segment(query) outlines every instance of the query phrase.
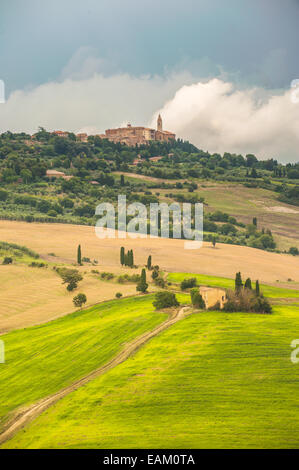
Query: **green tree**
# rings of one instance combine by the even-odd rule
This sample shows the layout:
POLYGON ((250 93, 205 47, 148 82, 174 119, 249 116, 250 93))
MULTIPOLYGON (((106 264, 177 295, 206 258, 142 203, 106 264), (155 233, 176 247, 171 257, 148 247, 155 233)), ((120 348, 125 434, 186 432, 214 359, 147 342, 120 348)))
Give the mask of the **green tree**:
POLYGON ((297 256, 299 255, 299 251, 297 247, 290 247, 289 250, 289 254, 294 255, 292 256, 297 256))
POLYGON ((217 240, 216 236, 212 236, 211 239, 212 244, 215 249, 216 245, 217 240))
POLYGON ((125 175, 121 174, 120 179, 120 185, 123 186, 125 185, 125 181, 124 176, 125 175))
POLYGON ((257 218, 255 217, 253 217, 252 223, 256 228, 257 226, 257 218))
POLYGON ((260 296, 260 289, 259 282, 260 281, 256 280, 255 291, 257 296, 260 296))
POLYGON ((194 288, 196 286, 197 282, 196 278, 187 278, 182 281, 180 285, 181 290, 185 290, 189 288, 194 288))
POLYGON ((153 303, 153 306, 157 309, 167 308, 172 307, 177 307, 179 304, 175 295, 176 294, 166 291, 162 292, 157 292, 155 295, 155 299, 153 303))
POLYGON ((28 169, 22 169, 20 173, 20 177, 21 177, 24 183, 26 183, 26 184, 31 182, 32 180, 32 174, 30 170, 28 169))
POLYGON ((252 289, 252 285, 251 280, 250 278, 247 278, 245 282, 244 287, 251 290, 252 289))
POLYGON ((78 307, 82 308, 82 305, 87 302, 87 298, 85 294, 81 293, 79 293, 73 298, 73 302, 76 307, 78 307))
POLYGON ((78 245, 77 252, 77 263, 80 265, 82 265, 81 252, 81 245, 78 245))
POLYGON ((148 256, 147 265, 147 269, 150 270, 152 269, 152 259, 151 255, 148 256))
POLYGON ((235 283, 235 289, 237 292, 240 291, 243 286, 243 284, 241 274, 239 271, 237 274, 236 272, 235 283))
POLYGON ((67 290, 70 291, 74 290, 77 286, 78 282, 82 280, 83 278, 82 276, 77 269, 60 268, 56 270, 63 280, 63 284, 67 284, 67 290))
POLYGON ((156 269, 154 269, 152 273, 152 279, 154 280, 159 277, 159 271, 156 269))
POLYGON ((125 264, 125 251, 124 247, 121 247, 120 252, 120 262, 122 266, 125 264))
POLYGON ((146 271, 143 267, 141 274, 141 277, 139 282, 136 287, 136 290, 140 292, 145 293, 147 291, 148 287, 148 285, 146 281, 146 271))
POLYGON ((8 197, 9 193, 6 191, 2 189, 0 189, 0 201, 5 201, 8 197))
POLYGON ((131 250, 130 259, 130 267, 134 267, 134 257, 133 250, 131 250))

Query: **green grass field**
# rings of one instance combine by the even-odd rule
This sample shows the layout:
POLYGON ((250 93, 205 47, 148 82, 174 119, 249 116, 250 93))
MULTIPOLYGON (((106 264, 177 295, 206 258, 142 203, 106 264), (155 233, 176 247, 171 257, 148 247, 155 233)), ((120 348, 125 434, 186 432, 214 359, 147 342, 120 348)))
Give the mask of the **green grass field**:
POLYGON ((40 416, 26 429, 20 432, 3 447, 10 448, 257 448, 295 448, 299 446, 298 429, 299 425, 298 394, 299 366, 290 362, 290 343, 299 334, 299 317, 298 306, 275 306, 273 315, 209 312, 194 314, 179 322, 153 339, 127 361, 63 399, 40 416))
MULTIPOLYGON (((196 278, 198 285, 202 285, 214 287, 222 287, 228 289, 234 289, 234 280, 226 278, 220 277, 216 277, 207 275, 184 273, 170 273, 167 279, 172 282, 180 284, 184 279, 191 278, 196 278)), ((273 299, 284 298, 299 298, 299 291, 294 289, 290 289, 271 286, 262 284, 261 286, 261 290, 265 296, 273 299)))
MULTIPOLYGON (((194 313, 153 338, 128 360, 62 399, 3 445, 2 448, 255 448, 297 448, 299 444, 298 430, 299 420, 297 393, 299 374, 299 365, 291 362, 290 357, 292 350, 289 343, 299 335, 299 310, 297 302, 274 306, 272 315, 214 312, 194 313)), ((152 305, 153 295, 104 303, 38 327, 21 330, 2 336, 6 346, 6 364, 0 371, 0 415, 3 423, 11 411, 34 402, 66 386, 100 366, 117 354, 124 344, 163 321, 166 315, 154 311, 152 305)), ((232 288, 235 282, 231 279, 186 273, 171 273, 167 278, 176 284, 188 277, 196 277, 199 284, 232 288)), ((262 289, 266 296, 282 300, 299 298, 299 291, 262 285, 262 289)), ((176 295, 181 304, 190 304, 190 294, 180 293, 176 295)))
MULTIPOLYGON (((6 363, 0 365, 0 426, 4 421, 8 414, 17 408, 28 405, 59 390, 101 366, 118 353, 124 345, 144 332, 152 329, 167 318, 166 314, 156 312, 152 305, 153 295, 131 298, 107 302, 72 314, 40 326, 15 331, 0 337, 5 342, 6 363)), ((180 299, 189 298, 183 295, 180 299)))

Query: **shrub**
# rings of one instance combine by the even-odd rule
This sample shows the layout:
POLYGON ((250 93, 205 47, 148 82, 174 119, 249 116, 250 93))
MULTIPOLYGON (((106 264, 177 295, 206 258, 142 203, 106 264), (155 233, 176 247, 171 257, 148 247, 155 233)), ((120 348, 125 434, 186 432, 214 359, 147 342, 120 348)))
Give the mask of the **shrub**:
POLYGON ((184 279, 181 283, 180 288, 181 286, 181 290, 186 290, 186 289, 195 287, 197 283, 196 278, 190 278, 188 279, 184 279))
POLYGON ((42 262, 38 263, 40 262, 33 262, 28 266, 32 267, 36 267, 40 268, 47 267, 47 264, 42 262))
POLYGON ((256 295, 255 292, 249 289, 241 289, 238 291, 227 291, 227 301, 224 305, 223 310, 229 312, 236 312, 241 311, 246 312, 267 313, 271 313, 272 309, 270 304, 267 299, 262 296, 264 295, 256 295))
POLYGON ((5 257, 3 260, 2 264, 5 265, 12 264, 13 260, 12 257, 5 257))
POLYGON ((115 297, 119 299, 120 298, 121 298, 123 294, 119 292, 118 291, 115 295, 115 297))
POLYGON ((154 269, 152 273, 152 278, 154 281, 157 277, 158 279, 159 273, 159 271, 155 269, 154 269))
POLYGON ((297 247, 290 247, 289 250, 289 254, 293 255, 294 256, 295 256, 299 255, 299 251, 297 247))
POLYGON ((0 201, 5 201, 8 197, 9 193, 6 191, 2 189, 0 189, 0 201))
POLYGON ((171 307, 177 307, 179 304, 174 293, 173 293, 165 291, 161 292, 157 292, 155 295, 155 299, 153 303, 153 306, 157 309, 159 309, 171 307))
POLYGON ((205 307, 205 303, 202 297, 197 288, 192 288, 190 294, 191 292, 191 301, 193 306, 197 308, 204 309, 205 307))
POLYGON ((52 209, 50 209, 47 214, 48 216, 53 217, 57 217, 57 215, 58 215, 56 211, 52 209))
POLYGON ((154 281, 155 285, 159 287, 164 288, 165 286, 165 282, 163 278, 161 277, 157 277, 154 281))
POLYGON ((102 272, 100 275, 101 278, 105 280, 110 280, 114 278, 114 274, 109 272, 102 272))
POLYGON ((86 295, 82 293, 78 293, 73 299, 73 302, 76 307, 82 307, 83 304, 86 303, 87 299, 86 295))

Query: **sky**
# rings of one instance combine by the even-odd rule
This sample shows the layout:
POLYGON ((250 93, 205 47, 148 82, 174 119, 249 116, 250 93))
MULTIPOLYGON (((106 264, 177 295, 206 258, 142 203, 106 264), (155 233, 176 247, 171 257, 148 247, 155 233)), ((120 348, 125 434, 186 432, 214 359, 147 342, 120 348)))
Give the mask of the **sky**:
POLYGON ((48 2, 37 0, 0 0, 0 78, 5 82, 6 102, 0 105, 0 130, 35 132, 40 125, 50 130, 60 129, 76 132, 101 133, 107 128, 125 125, 129 122, 138 125, 155 125, 156 116, 161 111, 164 127, 201 148, 213 152, 255 153, 259 158, 275 158, 283 162, 299 162, 299 81, 298 41, 299 37, 299 0, 291 0, 178 0, 58 0, 48 2))

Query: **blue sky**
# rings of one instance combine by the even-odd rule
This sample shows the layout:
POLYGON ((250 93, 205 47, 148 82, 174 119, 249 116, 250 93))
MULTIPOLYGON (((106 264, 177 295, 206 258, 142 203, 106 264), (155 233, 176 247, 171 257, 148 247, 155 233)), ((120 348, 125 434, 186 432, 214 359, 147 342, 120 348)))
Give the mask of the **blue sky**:
POLYGON ((9 91, 58 79, 64 66, 80 47, 92 47, 97 55, 107 61, 104 73, 119 71, 135 75, 148 74, 163 74, 165 70, 184 66, 200 76, 213 74, 219 65, 228 73, 235 73, 240 80, 268 87, 287 87, 294 76, 299 76, 299 67, 297 47, 299 37, 299 2, 294 0, 225 0, 202 1, 198 0, 87 0, 83 2, 76 0, 52 0, 48 2, 37 0, 2 0, 0 26, 1 50, 1 73, 9 91))
MULTIPOLYGON (((31 131, 42 124, 50 128, 63 127, 73 130, 97 128, 102 131, 106 126, 119 125, 129 119, 145 123, 152 122, 155 116, 182 87, 217 78, 233 84, 239 91, 258 86, 263 100, 268 93, 281 94, 290 89, 290 81, 299 77, 298 45, 299 1, 295 0, 179 0, 86 0, 82 2, 75 0, 53 0, 49 2, 37 0, 1 0, 0 13, 0 79, 5 80, 7 103, 0 111, 10 127, 31 131), (80 96, 80 116, 77 108, 64 98, 72 86, 80 96), (100 109, 97 116, 92 102, 87 101, 91 88, 100 109), (57 96, 57 113, 49 108, 57 96), (78 119, 65 111, 71 107, 78 119), (99 80, 97 84, 90 82, 96 75, 99 80), (101 94, 101 90, 109 96, 108 102, 101 94), (30 99, 34 113, 30 113, 30 99)), ((184 126, 183 138, 196 135, 184 126)), ((232 144, 232 150, 244 147, 232 144)), ((182 129, 173 121, 177 132, 182 129)), ((4 124, 0 122, 0 130, 5 130, 4 124)), ((204 145, 210 145, 209 140, 204 140, 204 145)), ((244 145, 246 151, 248 138, 244 145)))

